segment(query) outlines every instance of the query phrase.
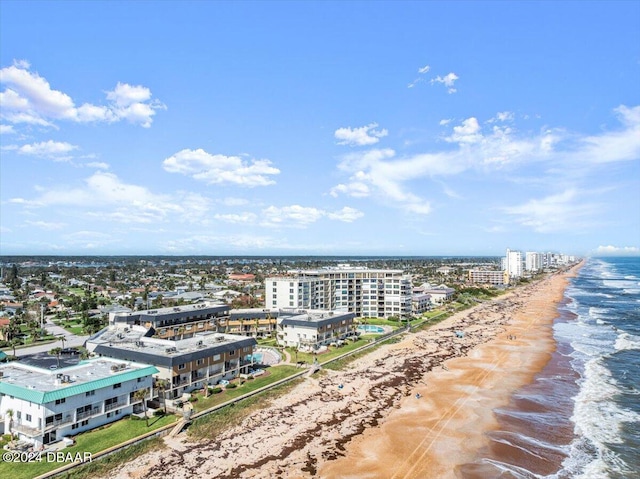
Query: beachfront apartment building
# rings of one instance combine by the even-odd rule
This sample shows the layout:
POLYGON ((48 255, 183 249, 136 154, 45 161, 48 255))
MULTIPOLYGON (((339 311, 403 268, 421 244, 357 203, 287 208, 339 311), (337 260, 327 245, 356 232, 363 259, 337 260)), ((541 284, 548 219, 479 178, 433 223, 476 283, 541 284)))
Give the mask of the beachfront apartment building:
POLYGON ((431 301, 431 297, 429 294, 421 293, 414 293, 412 296, 412 312, 414 315, 418 315, 428 311, 431 309, 432 302, 431 301))
POLYGON ((503 269, 508 273, 510 278, 518 278, 522 277, 523 273, 523 262, 522 253, 519 251, 513 251, 507 248, 506 255, 504 259, 503 269))
POLYGON ((509 275, 507 271, 473 269, 468 271, 468 278, 471 283, 482 284, 489 284, 498 286, 507 285, 509 282, 509 275))
POLYGON ((32 443, 36 448, 59 441, 64 437, 73 435, 102 426, 142 409, 142 401, 135 393, 143 390, 147 399, 151 397, 152 385, 152 376, 159 371, 154 367, 149 365, 103 358, 85 360, 76 365, 55 370, 45 369, 17 362, 0 365, 0 419, 0 434, 10 433, 17 435, 19 439, 32 443))
POLYGON ((371 269, 364 267, 353 267, 347 263, 334 267, 311 270, 301 270, 289 271, 286 276, 265 278, 265 299, 267 308, 287 308, 342 311, 353 312, 356 317, 376 317, 405 316, 411 314, 411 299, 412 293, 410 277, 403 274, 402 270, 371 269))
POLYGON ((264 308, 252 308, 250 309, 235 309, 230 311, 229 317, 225 318, 220 321, 220 331, 225 333, 234 334, 240 334, 246 336, 258 338, 263 338, 272 336, 276 332, 277 326, 277 319, 281 310, 264 308))
POLYGON ((445 285, 441 283, 441 285, 431 287, 417 288, 413 291, 419 290, 422 294, 426 294, 430 296, 430 300, 432 305, 438 305, 448 301, 452 299, 456 292, 456 290, 445 285))
POLYGON ((192 337, 197 333, 212 331, 218 331, 219 323, 229 317, 230 308, 228 305, 210 301, 174 307, 169 307, 138 311, 118 311, 109 313, 109 326, 124 328, 136 326, 142 326, 149 331, 148 335, 155 335, 162 339, 183 339, 192 337))
POLYGON ((536 252, 525 252, 525 271, 532 272, 536 272, 542 269, 543 261, 543 254, 536 252))
POLYGON ((341 341, 355 334, 354 325, 355 314, 351 312, 342 312, 310 310, 306 311, 296 311, 282 312, 277 321, 277 339, 279 346, 292 347, 305 351, 319 351, 322 347, 341 341))
POLYGON ((202 388, 206 385, 215 385, 221 380, 229 380, 249 371, 254 365, 253 356, 256 344, 255 338, 207 331, 195 333, 192 337, 176 340, 145 336, 147 330, 141 325, 123 327, 115 325, 86 340, 86 346, 89 351, 98 355, 124 361, 130 361, 152 365, 159 371, 153 377, 167 382, 161 397, 170 401, 181 398, 183 394, 202 388))

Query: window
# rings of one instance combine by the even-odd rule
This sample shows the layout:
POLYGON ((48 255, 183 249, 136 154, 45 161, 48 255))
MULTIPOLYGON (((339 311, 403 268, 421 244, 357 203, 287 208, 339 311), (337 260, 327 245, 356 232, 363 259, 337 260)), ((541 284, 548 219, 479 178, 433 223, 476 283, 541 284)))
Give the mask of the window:
POLYGON ((236 351, 235 350, 231 350, 229 353, 230 356, 234 356, 236 351))
POLYGON ((178 367, 179 370, 184 369, 186 368, 186 364, 182 363, 184 364, 179 364, 178 367))
POLYGON ((62 404, 66 402, 66 399, 64 398, 60 398, 62 399, 57 399, 55 402, 56 405, 62 404))
POLYGON ((137 381, 138 383, 143 382, 144 378, 137 378, 137 381))
POLYGON ((27 422, 31 422, 32 421, 32 417, 31 414, 26 414, 26 420, 27 422))
POLYGON ((95 390, 92 390, 85 393, 86 397, 93 396, 95 395, 95 390))
POLYGON ((116 389, 121 388, 121 383, 117 383, 113 385, 113 389, 116 389))
POLYGON ((89 421, 90 420, 85 420, 81 422, 81 426, 85 426, 88 425, 89 421))
POLYGON ((79 428, 79 424, 78 423, 74 423, 71 428, 72 428, 72 430, 78 429, 79 428))
POLYGON ((200 365, 203 364, 203 359, 199 359, 196 361, 196 365, 200 365))

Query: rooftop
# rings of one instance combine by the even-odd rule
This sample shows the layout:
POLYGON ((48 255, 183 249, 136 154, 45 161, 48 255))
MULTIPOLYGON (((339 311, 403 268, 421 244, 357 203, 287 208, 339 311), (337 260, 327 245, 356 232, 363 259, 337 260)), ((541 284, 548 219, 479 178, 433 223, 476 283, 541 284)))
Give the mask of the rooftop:
POLYGON ((35 403, 42 404, 58 399, 109 386, 121 382, 158 373, 156 367, 136 363, 119 361, 107 358, 99 358, 83 361, 76 365, 53 370, 45 369, 25 364, 14 362, 0 366, 2 377, 0 381, 0 393, 12 395, 35 403))
POLYGON ((140 352, 160 356, 173 357, 191 353, 208 348, 233 344, 250 338, 243 336, 210 332, 203 331, 190 338, 179 340, 171 340, 147 337, 141 335, 142 327, 133 327, 126 332, 121 328, 109 328, 101 335, 91 340, 93 344, 114 347, 119 349, 140 352))

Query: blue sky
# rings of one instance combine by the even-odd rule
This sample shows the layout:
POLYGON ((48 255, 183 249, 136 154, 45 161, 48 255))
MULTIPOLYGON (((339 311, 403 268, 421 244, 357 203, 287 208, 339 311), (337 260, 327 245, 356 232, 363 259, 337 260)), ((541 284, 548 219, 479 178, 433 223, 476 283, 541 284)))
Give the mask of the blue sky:
POLYGON ((0 6, 0 254, 124 254, 501 255, 505 248, 578 254, 640 253, 640 2, 234 2, 19 2, 3 0, 0 6))

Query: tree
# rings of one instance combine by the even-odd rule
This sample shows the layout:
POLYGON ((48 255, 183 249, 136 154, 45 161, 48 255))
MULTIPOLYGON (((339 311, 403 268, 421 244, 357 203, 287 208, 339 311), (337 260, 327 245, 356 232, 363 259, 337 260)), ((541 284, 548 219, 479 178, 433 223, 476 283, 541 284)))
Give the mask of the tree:
POLYGON ((134 396, 134 400, 137 401, 142 401, 143 411, 145 418, 146 422, 146 426, 149 427, 149 419, 147 415, 146 400, 146 399, 148 391, 147 387, 139 390, 135 391, 134 396))
POLYGON ((62 351, 62 348, 58 347, 51 349, 49 352, 50 355, 56 355, 57 359, 57 366, 59 369, 60 365, 60 355, 62 351))
POLYGON ((158 391, 158 395, 162 402, 164 411, 166 415, 166 399, 165 394, 167 390, 169 387, 169 381, 166 379, 157 379, 156 382, 156 387, 158 391))
POLYGON ((6 410, 6 414, 9 418, 8 425, 8 433, 11 434, 11 431, 13 423, 13 417, 14 413, 13 409, 8 409, 6 410))
POLYGON ((12 348, 14 358, 16 355, 16 351, 15 349, 17 345, 22 344, 21 341, 16 338, 12 338, 10 341, 10 344, 12 348))
POLYGON ((65 336, 62 335, 56 338, 62 342, 62 349, 64 349, 66 340, 65 336))

